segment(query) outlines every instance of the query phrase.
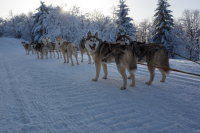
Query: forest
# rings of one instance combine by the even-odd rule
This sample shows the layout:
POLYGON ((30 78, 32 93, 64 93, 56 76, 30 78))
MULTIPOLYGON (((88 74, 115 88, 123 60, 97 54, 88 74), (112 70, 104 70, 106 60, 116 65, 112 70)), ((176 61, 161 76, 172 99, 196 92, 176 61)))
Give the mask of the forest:
MULTIPOLYGON (((192 10, 186 9, 183 11, 182 16, 178 18, 174 18, 171 14, 173 11, 169 10, 170 4, 165 0, 158 0, 158 6, 152 14, 154 14, 151 19, 145 18, 139 22, 135 22, 134 18, 128 17, 129 8, 125 0, 119 0, 118 6, 110 8, 110 15, 104 15, 101 11, 95 10, 92 12, 86 12, 81 9, 75 5, 69 8, 68 7, 68 11, 62 9, 65 5, 58 6, 48 5, 41 1, 41 5, 33 12, 24 13, 15 15, 11 10, 6 18, 0 18, 0 37, 8 37, 21 38, 27 41, 38 41, 45 36, 50 38, 53 42, 56 36, 61 36, 67 40, 72 42, 78 46, 80 40, 87 35, 88 31, 91 31, 92 34, 98 32, 100 38, 104 41, 115 42, 116 37, 118 32, 125 33, 125 32, 134 40, 148 43, 151 42, 161 43, 165 45, 168 50, 181 55, 192 60, 199 61, 200 51, 199 45, 200 29, 200 11, 197 9, 192 10)), ((170 54, 170 58, 174 58, 183 59, 175 54, 170 54)))

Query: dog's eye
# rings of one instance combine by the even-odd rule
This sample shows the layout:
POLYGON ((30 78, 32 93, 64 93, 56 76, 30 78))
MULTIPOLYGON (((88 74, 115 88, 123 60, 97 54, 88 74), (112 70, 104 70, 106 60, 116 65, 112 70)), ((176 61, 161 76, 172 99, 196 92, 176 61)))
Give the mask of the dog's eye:
POLYGON ((91 39, 90 41, 92 41, 91 39))

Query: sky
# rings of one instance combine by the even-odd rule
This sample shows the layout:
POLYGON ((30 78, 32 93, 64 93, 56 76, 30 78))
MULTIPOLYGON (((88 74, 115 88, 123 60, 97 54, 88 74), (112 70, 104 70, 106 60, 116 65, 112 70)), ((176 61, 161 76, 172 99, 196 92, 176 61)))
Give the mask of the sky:
MULTIPOLYGON (((111 15, 110 10, 110 9, 113 5, 116 6, 119 4, 119 0, 69 0, 42 0, 48 5, 52 4, 53 6, 56 5, 60 6, 62 4, 67 4, 68 8, 75 4, 83 11, 87 11, 89 12, 94 10, 95 9, 102 12, 105 15, 111 15)), ((158 0, 127 0, 126 3, 130 9, 129 13, 129 17, 133 18, 133 20, 137 22, 142 21, 142 20, 147 18, 151 19, 155 13, 155 10, 157 7, 158 0)), ((22 13, 26 13, 30 11, 33 11, 40 6, 40 0, 0 0, 0 17, 6 18, 9 14, 9 11, 12 10, 14 14, 14 15, 22 13)), ((200 0, 168 0, 168 3, 172 6, 168 9, 173 11, 172 15, 176 18, 180 17, 182 16, 182 12, 186 9, 200 9, 199 4, 200 6, 200 0)))

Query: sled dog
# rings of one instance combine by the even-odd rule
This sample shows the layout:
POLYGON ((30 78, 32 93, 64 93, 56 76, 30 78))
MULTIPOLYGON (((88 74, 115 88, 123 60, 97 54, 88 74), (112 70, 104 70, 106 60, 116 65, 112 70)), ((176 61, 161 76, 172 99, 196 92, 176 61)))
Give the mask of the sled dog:
POLYGON ((67 54, 67 63, 69 63, 69 57, 70 59, 73 67, 74 65, 72 58, 72 54, 76 59, 77 63, 77 65, 79 65, 78 60, 78 54, 76 45, 71 42, 64 40, 62 37, 58 38, 60 37, 56 37, 55 41, 56 45, 60 50, 61 48, 61 53, 62 51, 64 59, 64 63, 66 63, 66 58, 65 54, 67 54))
POLYGON ((31 45, 25 42, 21 42, 22 45, 26 51, 26 55, 29 55, 29 53, 31 50, 33 55, 33 49, 31 45))
POLYGON ((31 45, 35 46, 33 47, 36 51, 37 55, 37 58, 39 58, 39 52, 42 60, 43 59, 44 53, 49 51, 45 51, 45 47, 43 43, 33 42, 31 42, 31 45))
POLYGON ((42 53, 41 57, 43 57, 40 59, 43 59, 44 53, 46 57, 47 60, 48 58, 48 49, 47 42, 45 38, 41 38, 40 41, 43 45, 42 48, 42 52, 40 53, 42 53))
POLYGON ((81 52, 81 62, 83 62, 83 55, 86 51, 87 54, 89 59, 89 63, 87 64, 91 64, 91 57, 88 51, 85 47, 85 40, 87 40, 83 37, 80 41, 79 46, 79 48, 81 52))
POLYGON ((121 87, 122 91, 124 89, 126 89, 127 83, 126 69, 128 70, 130 74, 132 79, 132 84, 129 86, 135 86, 135 76, 134 74, 137 68, 136 59, 136 57, 134 53, 131 49, 130 46, 124 45, 123 47, 122 45, 105 42, 104 42, 98 37, 98 33, 96 32, 97 33, 93 36, 92 37, 91 32, 88 32, 85 45, 86 48, 90 53, 95 63, 96 72, 96 76, 93 80, 92 78, 93 81, 97 81, 99 77, 100 70, 102 65, 104 72, 104 76, 101 78, 106 79, 107 79, 108 72, 107 68, 107 64, 110 63, 116 63, 118 71, 122 75, 123 81, 123 86, 121 87))
POLYGON ((121 45, 130 45, 135 53, 137 57, 136 60, 137 63, 143 63, 147 62, 147 65, 150 75, 149 81, 145 82, 145 84, 151 85, 154 79, 155 73, 156 63, 158 66, 158 67, 162 67, 164 69, 158 68, 162 75, 162 80, 161 78, 160 82, 165 82, 166 78, 166 75, 168 75, 170 71, 171 70, 165 69, 170 67, 169 65, 169 61, 168 52, 165 47, 161 44, 151 43, 146 44, 143 42, 139 42, 130 40, 130 39, 125 32, 125 35, 120 35, 122 34, 118 33, 116 41, 116 43, 118 43, 121 45), (151 67, 154 66, 155 66, 155 67, 151 67))
POLYGON ((52 51, 54 55, 54 59, 55 57, 55 53, 54 51, 55 49, 58 56, 57 60, 58 58, 59 60, 59 52, 60 54, 60 58, 62 58, 62 56, 61 51, 59 47, 55 45, 55 42, 52 42, 49 37, 45 39, 47 40, 47 46, 50 51, 50 59, 52 56, 52 51))
POLYGON ((29 41, 29 45, 30 43, 32 50, 33 48, 32 55, 34 53, 35 54, 36 54, 35 45, 34 43, 31 42, 33 41, 29 41), (33 51, 34 51, 35 52, 33 52, 33 51))
POLYGON ((43 38, 45 39, 47 43, 47 47, 50 53, 50 58, 52 58, 52 51, 54 55, 54 59, 55 57, 55 51, 54 53, 55 47, 55 43, 51 42, 51 41, 49 37, 47 38, 48 37, 43 38))
POLYGON ((131 45, 129 44, 133 41, 127 34, 126 32, 124 35, 121 35, 120 31, 117 35, 116 42, 117 44, 126 45, 131 45))

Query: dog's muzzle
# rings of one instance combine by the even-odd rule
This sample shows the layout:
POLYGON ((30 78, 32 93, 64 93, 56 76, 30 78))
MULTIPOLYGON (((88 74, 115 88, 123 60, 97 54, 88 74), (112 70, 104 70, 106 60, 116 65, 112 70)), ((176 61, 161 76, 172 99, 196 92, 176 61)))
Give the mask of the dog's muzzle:
POLYGON ((93 46, 89 45, 92 50, 95 50, 96 44, 93 44, 93 46))

